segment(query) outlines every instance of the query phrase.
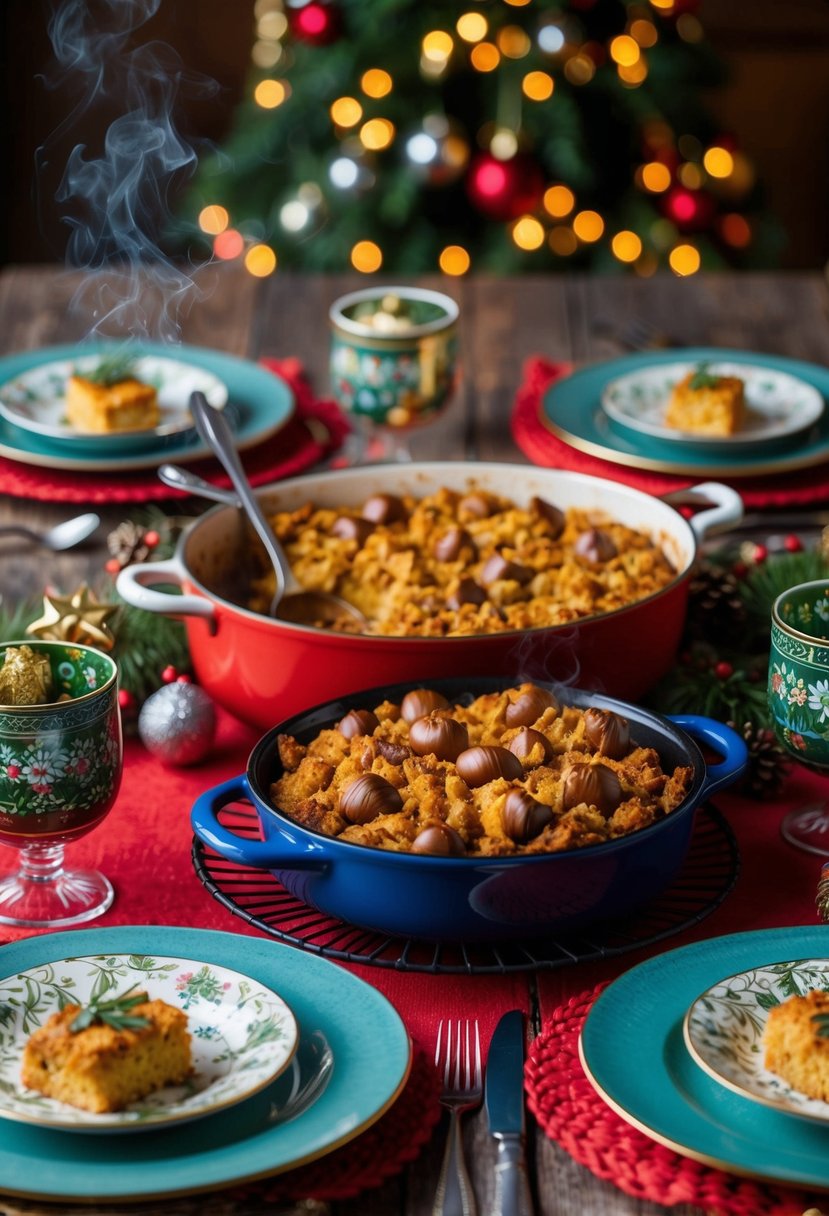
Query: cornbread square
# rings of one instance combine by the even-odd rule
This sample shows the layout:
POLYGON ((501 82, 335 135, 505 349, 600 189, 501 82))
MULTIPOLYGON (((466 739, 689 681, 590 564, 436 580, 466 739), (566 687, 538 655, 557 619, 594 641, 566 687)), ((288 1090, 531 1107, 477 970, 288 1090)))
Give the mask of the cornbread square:
POLYGON ((124 379, 108 385, 100 384, 74 374, 68 378, 66 393, 66 414, 70 423, 79 430, 92 433, 103 433, 149 429, 157 426, 160 420, 156 389, 133 378, 124 379))
POLYGON ((795 995, 770 1010, 763 1038, 765 1067, 779 1076, 795 1089, 811 1098, 829 1101, 829 1038, 821 1037, 818 1032, 820 1025, 812 1019, 819 1014, 829 1015, 829 992, 813 990, 803 996, 795 995))
POLYGON ((690 372, 675 385, 670 396, 665 417, 668 426, 684 431, 713 436, 728 436, 736 433, 745 425, 746 409, 744 394, 744 383, 739 377, 727 376, 705 377, 716 382, 698 387, 691 387, 697 372, 690 372))
POLYGON ((81 1008, 72 1004, 51 1015, 45 1025, 34 1032, 25 1045, 20 1079, 24 1085, 45 1095, 81 1109, 97 1113, 117 1111, 167 1085, 183 1083, 193 1070, 186 1013, 157 998, 130 1009, 131 1015, 147 1018, 151 1024, 145 1028, 117 1030, 108 1025, 94 1024, 74 1034, 69 1027, 81 1008))

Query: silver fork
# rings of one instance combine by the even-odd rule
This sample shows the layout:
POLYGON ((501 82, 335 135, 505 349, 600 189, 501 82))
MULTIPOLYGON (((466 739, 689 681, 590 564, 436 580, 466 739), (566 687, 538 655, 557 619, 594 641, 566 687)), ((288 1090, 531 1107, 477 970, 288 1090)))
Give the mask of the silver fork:
POLYGON ((450 1126, 433 1209, 433 1216, 476 1216, 476 1204, 464 1157, 461 1123, 461 1114, 480 1106, 483 1092, 483 1073, 478 1022, 466 1020, 455 1023, 450 1019, 439 1023, 435 1057, 435 1064, 442 1077, 441 1104, 450 1111, 450 1126))

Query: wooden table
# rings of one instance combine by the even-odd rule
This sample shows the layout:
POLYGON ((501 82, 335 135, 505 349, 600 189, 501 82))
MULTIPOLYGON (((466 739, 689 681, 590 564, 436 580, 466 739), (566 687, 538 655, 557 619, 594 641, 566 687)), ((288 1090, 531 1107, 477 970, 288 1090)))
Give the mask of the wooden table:
MULTIPOLYGON (((444 418, 412 439, 415 458, 522 461, 508 431, 509 412, 524 360, 532 354, 579 362, 611 357, 625 350, 625 332, 633 317, 650 325, 655 336, 688 344, 733 346, 829 363, 829 291, 818 274, 698 276, 682 280, 667 275, 649 280, 555 276, 510 279, 418 280, 419 284, 451 292, 460 302, 463 379, 458 397, 444 418)), ((198 284, 202 298, 181 321, 181 340, 251 358, 297 356, 320 393, 327 390, 328 307, 333 298, 366 283, 353 277, 303 277, 280 273, 262 282, 231 266, 206 271, 198 284)), ((79 278, 57 269, 12 267, 0 275, 0 354, 84 338, 89 320, 68 308, 79 278)), ((668 1209, 630 1199, 610 1185, 601 1183, 530 1126, 529 1151, 538 1216, 649 1216, 668 1209)), ((46 582, 67 590, 98 575, 106 558, 105 533, 129 515, 123 506, 97 507, 104 526, 91 546, 62 555, 51 555, 20 542, 0 539, 0 594, 6 603, 41 592, 46 582)), ((429 1216, 443 1144, 440 1131, 411 1170, 377 1190, 329 1207, 336 1216, 429 1216)), ((467 1119, 467 1146, 482 1214, 492 1199, 494 1152, 482 1113, 467 1119)), ((0 503, 0 524, 14 520, 47 527, 74 513, 75 508, 7 498, 0 503)), ((155 1206, 152 1210, 175 1216, 260 1214, 263 1209, 199 1197, 155 1206)), ((0 1214, 55 1212, 67 1216, 78 1209, 0 1199, 0 1214)), ((677 1216, 691 1216, 699 1210, 685 1206, 669 1209, 677 1216)), ((321 1212, 329 1208, 313 1206, 296 1211, 321 1212)))

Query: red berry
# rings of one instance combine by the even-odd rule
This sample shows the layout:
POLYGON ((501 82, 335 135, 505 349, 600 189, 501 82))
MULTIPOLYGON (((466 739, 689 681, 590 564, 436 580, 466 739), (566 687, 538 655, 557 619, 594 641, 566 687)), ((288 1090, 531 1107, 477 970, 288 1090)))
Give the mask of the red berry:
POLYGON ((725 680, 729 678, 733 673, 734 670, 732 665, 726 661, 719 661, 714 667, 714 673, 718 679, 725 680))
POLYGON ((178 673, 175 667, 171 665, 167 665, 161 672, 161 679, 164 683, 168 684, 176 681, 178 677, 178 673))
POLYGON ((118 574, 122 568, 120 563, 117 558, 110 558, 105 564, 104 570, 105 569, 107 573, 114 574, 118 574))
POLYGON ((787 551, 793 553, 801 551, 803 547, 802 543, 797 535, 792 534, 785 536, 784 546, 787 551))
POLYGON ((180 675, 176 677, 176 682, 189 684, 192 683, 192 678, 189 674, 185 673, 180 675))
POLYGON ((748 572, 748 568, 745 562, 741 561, 736 561, 732 568, 732 572, 735 578, 740 579, 744 578, 748 572))
POLYGON ((154 548, 160 543, 160 534, 155 530, 148 530, 143 537, 144 544, 149 548, 154 548))
POLYGON ((119 705, 122 710, 129 710, 135 707, 136 703, 135 696, 129 691, 125 689, 120 689, 118 693, 118 701, 119 705))
POLYGON ((766 546, 761 544, 757 544, 754 548, 753 555, 754 563, 761 564, 768 558, 768 550, 766 546))

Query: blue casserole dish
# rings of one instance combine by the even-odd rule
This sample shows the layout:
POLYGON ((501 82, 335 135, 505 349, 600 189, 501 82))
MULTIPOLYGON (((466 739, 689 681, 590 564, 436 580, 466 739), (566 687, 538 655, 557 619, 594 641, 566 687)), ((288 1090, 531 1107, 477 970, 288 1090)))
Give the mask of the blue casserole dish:
MULTIPOLYGON (((734 730, 714 720, 696 715, 666 717, 599 694, 546 685, 565 704, 611 710, 629 719, 633 741, 656 749, 666 770, 690 765, 694 777, 687 797, 671 814, 646 828, 616 840, 564 852, 503 857, 442 857, 375 849, 314 833, 280 812, 271 802, 270 786, 281 775, 277 738, 284 733, 308 743, 323 729, 334 726, 350 709, 371 709, 386 699, 399 702, 412 685, 394 684, 340 697, 277 724, 255 744, 245 773, 204 793, 193 806, 191 820, 196 837, 223 857, 239 864, 269 870, 296 898, 340 920, 380 932, 433 941, 492 941, 536 938, 626 914, 664 891, 680 868, 689 847, 697 806, 741 776, 747 764, 746 744, 734 730), (236 836, 218 818, 223 807, 240 800, 250 800, 257 812, 263 839, 255 840, 236 836), (722 757, 717 763, 707 765, 697 740, 722 757)), ((481 694, 516 686, 516 679, 468 677, 425 681, 422 686, 440 691, 450 702, 470 701, 481 694)))

